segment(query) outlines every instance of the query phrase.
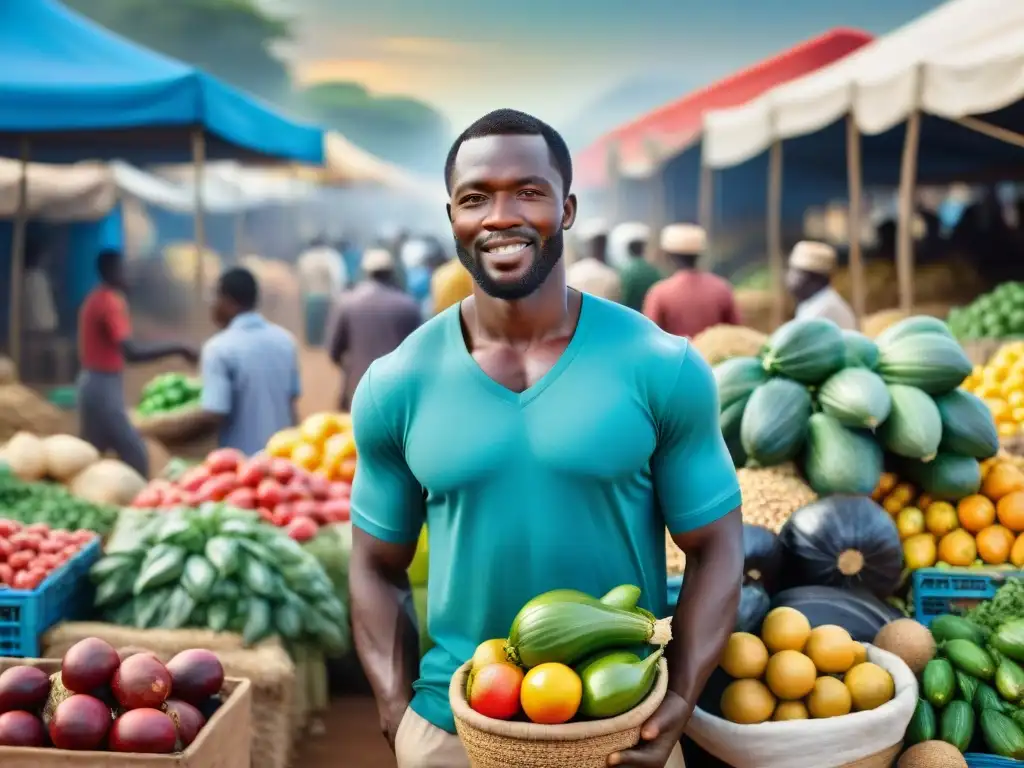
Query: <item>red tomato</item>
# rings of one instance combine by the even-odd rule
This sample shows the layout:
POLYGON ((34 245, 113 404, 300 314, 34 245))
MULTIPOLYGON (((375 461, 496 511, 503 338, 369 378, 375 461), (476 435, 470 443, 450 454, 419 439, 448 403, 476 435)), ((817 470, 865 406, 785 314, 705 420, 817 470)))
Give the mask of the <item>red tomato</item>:
POLYGON ((47 554, 40 554, 35 561, 35 565, 47 572, 48 572, 56 568, 61 562, 57 553, 49 553, 47 554))
POLYGON ((274 510, 272 520, 273 524, 279 527, 283 527, 289 524, 295 517, 295 511, 293 505, 286 503, 277 506, 274 510))
POLYGON ((12 553, 7 559, 7 564, 16 571, 24 570, 35 558, 35 553, 29 550, 23 550, 12 553))
POLYGON ((61 549, 60 555, 67 559, 69 559, 78 553, 80 546, 76 544, 70 544, 61 549))
POLYGON ((163 495, 159 489, 150 486, 142 490, 133 501, 132 506, 136 508, 154 508, 162 506, 163 495))
POLYGON ((198 490, 196 495, 200 502, 215 501, 221 501, 229 494, 238 487, 238 482, 235 475, 224 474, 212 477, 198 490))
POLYGON ((215 450, 209 454, 204 463, 212 475, 216 475, 229 472, 233 473, 237 472, 239 467, 245 460, 245 455, 241 452, 235 449, 228 448, 215 450))
POLYGON ((42 541, 39 548, 39 552, 42 554, 50 554, 58 552, 62 549, 64 545, 61 541, 54 538, 49 538, 42 541))
POLYGON ((42 569, 36 568, 18 571, 14 576, 14 581, 13 586, 15 589, 28 590, 34 590, 45 579, 46 574, 42 569))
POLYGON ((313 499, 320 501, 324 500, 329 497, 330 485, 328 480, 318 475, 309 475, 306 482, 313 499))
POLYGON ((256 509, 257 505, 255 491, 250 487, 244 486, 233 491, 223 500, 229 505, 241 509, 256 509))
POLYGON ((283 493, 281 485, 275 480, 271 478, 267 478, 261 482, 256 492, 256 498, 259 506, 273 509, 283 501, 283 493))
POLYGON ((294 481, 283 488, 283 498, 285 502, 295 502, 312 499, 312 495, 309 489, 304 482, 298 481, 294 481))
POLYGON ((258 511, 259 517, 263 520, 269 523, 274 523, 273 511, 269 509, 264 507, 260 507, 258 511))
POLYGON ((161 494, 157 507, 163 508, 179 506, 183 505, 186 494, 187 493, 179 489, 171 488, 161 494))
POLYGON ((251 458, 241 466, 238 471, 238 477, 241 485, 254 488, 258 487, 263 479, 271 475, 271 463, 270 459, 262 457, 251 458))
POLYGON ((286 526, 286 532, 290 538, 298 542, 305 542, 310 540, 316 536, 318 528, 317 524, 312 520, 308 518, 296 518, 286 526))
POLYGON ((198 466, 190 469, 184 473, 177 484, 178 488, 184 491, 195 493, 211 476, 210 470, 204 466, 198 466))
POLYGON ((84 529, 79 529, 74 531, 71 537, 71 540, 80 544, 86 544, 99 537, 94 531, 84 529))
POLYGON ((280 458, 274 458, 271 463, 271 475, 280 483, 285 484, 291 481, 297 474, 298 468, 288 460, 280 458))
POLYGON ((520 691, 524 677, 522 670, 513 664, 504 661, 484 666, 475 673, 469 692, 469 703, 472 709, 488 717, 507 721, 519 713, 520 706, 520 691))
POLYGON ((21 532, 10 535, 9 540, 16 550, 24 550, 37 551, 42 541, 42 537, 35 534, 21 532))
POLYGON ((7 537, 21 530, 21 525, 17 522, 5 519, 0 519, 0 537, 7 537))
POLYGON ((296 501, 293 507, 295 517, 315 518, 319 514, 320 504, 310 499, 305 499, 296 501))
POLYGON ((23 529, 27 533, 36 534, 44 537, 50 534, 50 526, 44 523, 38 522, 29 525, 23 529))
POLYGON ((15 551, 15 549, 8 539, 4 538, 0 538, 0 561, 5 561, 9 555, 15 551))
POLYGON ((351 483, 342 481, 331 482, 329 489, 328 496, 333 499, 348 499, 351 495, 351 483))
POLYGON ((322 503, 320 513, 326 523, 331 523, 348 522, 350 519, 350 500, 346 498, 340 498, 336 499, 331 499, 322 503))
POLYGON ((0 583, 11 586, 14 576, 14 571, 11 566, 5 563, 0 563, 0 583))

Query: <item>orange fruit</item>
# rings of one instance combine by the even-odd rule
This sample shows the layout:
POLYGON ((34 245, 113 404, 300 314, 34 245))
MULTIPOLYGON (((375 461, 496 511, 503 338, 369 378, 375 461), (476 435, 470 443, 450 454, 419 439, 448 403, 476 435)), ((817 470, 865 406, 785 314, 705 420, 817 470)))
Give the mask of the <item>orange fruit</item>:
POLYGON ((1004 526, 1016 533, 1024 532, 1024 491, 1014 491, 1000 498, 996 507, 998 520, 1004 526))
POLYGON ((877 486, 872 495, 873 500, 879 501, 884 498, 891 492, 898 482, 897 476, 892 473, 882 473, 877 486))
POLYGON ((934 499, 927 493, 923 493, 918 496, 917 500, 916 505, 919 509, 925 510, 934 503, 934 499))
POLYGON ((978 555, 986 563, 990 565, 1000 565, 1006 563, 1009 559, 1015 540, 1013 532, 1001 525, 992 525, 979 532, 975 537, 978 555))
POLYGON ((317 446, 312 444, 303 442, 297 445, 293 450, 290 457, 291 461, 296 465, 311 472, 320 466, 322 458, 322 454, 317 446))
POLYGON ((890 495, 883 500, 882 507, 891 515, 896 515, 906 506, 906 502, 898 496, 894 495, 890 495))
POLYGON ((523 680, 520 693, 520 701, 523 711, 532 722, 542 724, 559 724, 567 722, 575 716, 582 698, 582 683, 578 675, 569 667, 559 663, 545 663, 531 669, 523 680))
POLYGON ((1024 567, 1024 534, 1017 536, 1010 553, 1010 561, 1015 567, 1020 568, 1024 567))
POLYGON ((993 524, 996 518, 996 511, 995 506, 991 500, 980 494, 975 494, 966 497, 960 501, 957 508, 959 521, 962 527, 971 533, 976 533, 993 524))
POLYGON ((298 429, 284 429, 272 436, 268 442, 266 448, 266 453, 272 457, 281 458, 290 458, 291 454, 297 445, 302 444, 302 439, 301 434, 298 429))
POLYGON ((981 493, 996 502, 1011 492, 1024 490, 1024 473, 1013 465, 1007 462, 997 462, 991 468, 986 475, 982 484, 981 493))
POLYGON ((939 543, 938 552, 938 560, 949 565, 966 567, 972 565, 977 556, 977 547, 974 537, 964 529, 957 529, 943 536, 939 543))
POLYGON ((939 501, 931 503, 927 508, 925 514, 926 528, 932 534, 940 537, 960 526, 956 509, 948 502, 939 501))

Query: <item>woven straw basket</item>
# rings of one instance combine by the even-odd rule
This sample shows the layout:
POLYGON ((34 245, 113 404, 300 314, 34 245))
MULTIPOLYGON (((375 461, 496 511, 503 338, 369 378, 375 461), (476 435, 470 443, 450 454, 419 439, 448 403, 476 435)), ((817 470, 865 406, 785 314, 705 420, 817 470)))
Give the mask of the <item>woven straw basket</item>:
POLYGON ((658 673, 653 690, 636 708, 619 716, 603 720, 553 725, 500 721, 483 716, 470 708, 465 695, 467 677, 472 663, 464 664, 453 677, 448 693, 458 734, 474 768, 605 768, 610 753, 631 748, 639 742, 641 727, 660 705, 666 695, 668 678, 667 664, 663 658, 659 663, 658 673))

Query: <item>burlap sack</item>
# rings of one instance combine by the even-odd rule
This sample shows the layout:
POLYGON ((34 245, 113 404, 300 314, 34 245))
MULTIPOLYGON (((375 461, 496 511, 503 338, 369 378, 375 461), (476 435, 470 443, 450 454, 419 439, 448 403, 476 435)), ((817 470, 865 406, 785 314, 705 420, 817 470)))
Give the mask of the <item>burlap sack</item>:
POLYGON ((47 632, 43 639, 44 657, 60 659, 73 644, 87 637, 101 637, 123 653, 130 650, 149 650, 165 661, 182 651, 193 648, 205 648, 215 652, 222 663, 228 676, 249 679, 252 685, 252 721, 251 744, 252 768, 286 768, 292 758, 294 703, 298 682, 295 666, 288 654, 277 640, 267 641, 252 649, 245 649, 240 635, 199 630, 145 630, 92 622, 66 622, 47 632))

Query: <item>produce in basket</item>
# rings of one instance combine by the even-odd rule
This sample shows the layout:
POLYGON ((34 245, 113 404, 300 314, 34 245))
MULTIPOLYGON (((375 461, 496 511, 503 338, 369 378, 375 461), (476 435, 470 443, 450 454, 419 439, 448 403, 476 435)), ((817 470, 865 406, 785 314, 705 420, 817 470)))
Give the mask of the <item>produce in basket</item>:
POLYGON ((948 320, 950 329, 958 339, 1002 338, 1024 334, 1024 283, 1009 281, 1000 284, 993 290, 978 297, 967 306, 950 309, 948 320))
POLYGON ((27 591, 34 590, 44 583, 50 574, 60 569, 83 548, 98 537, 94 532, 86 530, 51 530, 46 524, 36 523, 25 526, 13 520, 0 519, 0 576, 0 592, 7 589, 27 591))
POLYGON ((143 388, 138 408, 139 414, 143 416, 161 415, 188 408, 197 407, 202 397, 202 385, 199 379, 179 373, 172 372, 159 375, 153 379, 143 388))
POLYGON ((121 660, 116 650, 105 641, 94 637, 84 639, 70 648, 61 661, 61 670, 50 677, 32 666, 11 666, 0 677, 0 710, 0 746, 54 747, 65 750, 101 750, 123 753, 167 754, 181 751, 193 742, 211 714, 219 707, 224 673, 219 661, 208 652, 196 649, 178 654, 166 667, 152 654, 144 651, 121 660), (182 700, 178 688, 194 695, 190 703, 182 700), (197 679, 206 682, 200 689, 188 684, 197 679))
POLYGON ((155 516, 130 546, 109 553, 91 569, 96 588, 96 604, 113 623, 142 628, 203 628, 241 633, 247 646, 276 634, 288 642, 305 643, 331 651, 343 651, 347 614, 323 568, 302 547, 279 530, 263 524, 255 513, 211 502, 197 509, 185 508, 155 516))
POLYGON ((819 586, 800 586, 781 591, 772 598, 772 608, 785 607, 793 608, 806 616, 812 627, 832 624, 844 627, 856 641, 870 642, 886 624, 901 617, 902 613, 866 591, 819 586))

